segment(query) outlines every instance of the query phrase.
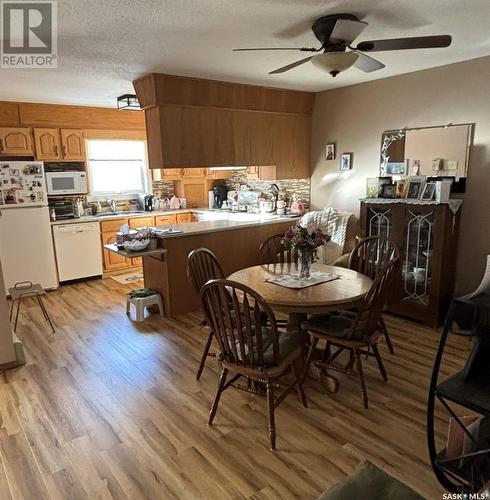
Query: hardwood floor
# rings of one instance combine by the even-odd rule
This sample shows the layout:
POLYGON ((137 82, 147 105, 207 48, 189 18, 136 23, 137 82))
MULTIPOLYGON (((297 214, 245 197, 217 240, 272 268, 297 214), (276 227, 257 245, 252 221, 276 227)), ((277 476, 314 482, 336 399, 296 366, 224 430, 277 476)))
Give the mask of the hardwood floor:
MULTIPOLYGON (((66 286, 47 295, 46 302, 58 331, 51 335, 36 304, 28 299, 19 320, 18 335, 23 338, 27 365, 3 374, 0 381, 0 495, 1 499, 84 498, 247 498, 260 499, 313 498, 352 472, 366 457, 428 498, 440 499, 442 492, 428 464, 425 429, 425 411, 429 376, 439 336, 436 331, 392 317, 385 318, 397 353, 392 357, 384 345, 381 349, 390 380, 384 384, 372 360, 365 362, 370 408, 363 411, 356 379, 340 375, 340 392, 330 396, 318 380, 310 379, 305 386, 309 406, 306 410, 292 393, 276 412, 277 452, 269 452, 266 400, 232 388, 223 394, 213 427, 206 424, 217 380, 217 361, 210 357, 199 383, 194 379, 206 333, 199 328, 200 313, 188 314, 176 321, 163 320, 156 315, 142 323, 133 323, 125 316, 125 294, 131 287, 106 279, 66 286)), ((453 370, 462 365, 470 344, 462 338, 451 342, 446 369, 453 370)))

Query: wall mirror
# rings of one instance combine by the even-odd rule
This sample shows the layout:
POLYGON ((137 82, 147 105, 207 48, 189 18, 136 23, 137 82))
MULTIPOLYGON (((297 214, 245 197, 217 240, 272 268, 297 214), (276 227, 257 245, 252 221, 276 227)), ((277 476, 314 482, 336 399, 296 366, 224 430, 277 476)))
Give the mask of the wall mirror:
POLYGON ((470 149, 473 139, 474 123, 415 128, 408 128, 386 131, 382 134, 380 162, 380 176, 399 175, 420 175, 434 177, 454 177, 456 181, 467 177, 470 149))

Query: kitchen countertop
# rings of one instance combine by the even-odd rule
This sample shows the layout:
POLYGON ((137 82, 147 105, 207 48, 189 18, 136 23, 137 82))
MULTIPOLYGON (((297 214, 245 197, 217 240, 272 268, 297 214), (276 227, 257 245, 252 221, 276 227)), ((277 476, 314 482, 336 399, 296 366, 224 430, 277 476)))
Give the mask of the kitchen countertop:
POLYGON ((71 224, 75 224, 87 222, 98 222, 106 220, 115 220, 123 218, 134 218, 174 214, 194 212, 202 212, 209 209, 179 209, 177 210, 172 210, 158 211, 134 213, 123 213, 107 216, 84 216, 79 218, 67 219, 62 219, 54 221, 51 221, 51 225, 71 224))
POLYGON ((183 224, 172 225, 172 229, 179 232, 165 234, 158 237, 165 239, 184 237, 190 235, 194 235, 225 231, 240 228, 253 227, 259 225, 283 223, 290 221, 293 226, 300 217, 288 217, 274 215, 266 217, 261 217, 257 214, 255 218, 250 217, 248 220, 207 220, 183 224))

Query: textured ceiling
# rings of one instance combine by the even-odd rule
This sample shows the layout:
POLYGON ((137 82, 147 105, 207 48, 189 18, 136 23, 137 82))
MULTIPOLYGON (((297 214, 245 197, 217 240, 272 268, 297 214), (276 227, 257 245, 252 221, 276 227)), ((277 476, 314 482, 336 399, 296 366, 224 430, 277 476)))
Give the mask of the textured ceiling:
POLYGON ((488 27, 490 0, 323 0, 103 0, 58 0, 58 69, 0 70, 0 100, 7 100, 113 106, 117 95, 132 91, 132 80, 149 72, 157 72, 313 91, 318 91, 490 55, 490 34, 488 27), (309 63, 283 74, 267 75, 268 71, 304 57, 304 53, 286 52, 231 53, 233 47, 268 46, 315 46, 317 42, 310 29, 312 22, 323 15, 341 12, 355 14, 370 24, 356 41, 373 39, 448 33, 453 36, 453 45, 446 49, 419 50, 371 54, 386 64, 386 68, 369 75, 352 68, 333 79, 317 70, 309 63))

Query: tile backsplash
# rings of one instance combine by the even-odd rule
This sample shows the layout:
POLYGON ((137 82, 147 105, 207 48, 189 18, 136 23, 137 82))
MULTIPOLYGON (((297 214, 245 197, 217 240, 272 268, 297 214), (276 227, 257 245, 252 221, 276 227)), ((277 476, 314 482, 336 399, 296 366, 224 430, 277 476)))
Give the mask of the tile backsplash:
MULTIPOLYGON (((310 179, 295 179, 268 181, 251 180, 247 178, 246 170, 235 170, 230 178, 225 181, 229 190, 234 190, 237 185, 247 185, 251 190, 258 191, 266 191, 271 183, 275 183, 286 200, 289 206, 294 194, 304 203, 306 210, 310 205, 310 179)), ((171 198, 174 193, 174 182, 160 181, 152 181, 153 193, 163 198, 171 198)))
POLYGON ((247 179, 246 171, 242 170, 233 171, 232 177, 226 180, 226 184, 230 190, 234 190, 238 184, 242 185, 245 184, 249 186, 249 188, 255 191, 266 191, 271 184, 274 183, 278 186, 280 193, 282 193, 286 201, 290 204, 294 195, 296 195, 303 203, 306 209, 309 209, 310 203, 310 179, 293 179, 269 181, 263 181, 247 179))

